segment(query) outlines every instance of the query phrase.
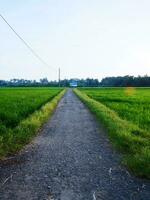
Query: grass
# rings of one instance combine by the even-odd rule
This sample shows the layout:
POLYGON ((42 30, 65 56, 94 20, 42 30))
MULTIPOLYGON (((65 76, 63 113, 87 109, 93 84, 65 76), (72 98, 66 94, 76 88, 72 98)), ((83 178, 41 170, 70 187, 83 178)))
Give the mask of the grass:
POLYGON ((31 139, 37 132, 42 125, 50 116, 53 112, 57 105, 57 104, 65 92, 66 91, 61 89, 55 88, 16 88, 0 89, 0 147, 0 157, 1 159, 8 155, 13 154, 21 149, 24 145, 28 143, 31 139))
POLYGON ((142 177, 150 178, 150 139, 149 126, 150 112, 149 108, 150 98, 150 89, 135 89, 131 88, 117 89, 113 88, 91 89, 83 89, 85 88, 79 90, 75 89, 75 92, 79 97, 90 109, 96 116, 99 122, 104 124, 109 134, 109 137, 113 145, 122 152, 123 156, 123 164, 127 166, 135 175, 142 177))

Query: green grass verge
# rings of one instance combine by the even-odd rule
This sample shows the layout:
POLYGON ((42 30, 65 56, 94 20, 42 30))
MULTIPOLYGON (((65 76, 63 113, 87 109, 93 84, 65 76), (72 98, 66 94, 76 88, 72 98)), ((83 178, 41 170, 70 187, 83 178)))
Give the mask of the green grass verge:
POLYGON ((123 153, 123 161, 122 159, 123 164, 127 166, 129 170, 133 172, 136 175, 141 177, 150 178, 150 140, 148 132, 145 131, 141 129, 137 126, 133 124, 132 123, 122 119, 117 115, 117 113, 101 103, 89 97, 83 92, 79 91, 78 89, 74 89, 75 94, 81 99, 96 116, 98 121, 103 124, 106 128, 107 132, 109 133, 109 137, 113 145, 123 153))
POLYGON ((11 129, 11 128, 7 130, 7 134, 1 135, 0 136, 0 159, 2 159, 6 156, 11 155, 17 152, 22 149, 24 145, 29 143, 33 137, 34 136, 35 136, 40 128, 49 118, 53 113, 58 103, 64 94, 65 94, 66 90, 63 90, 57 95, 49 102, 44 105, 38 110, 36 111, 28 117, 20 122, 15 128, 11 129))

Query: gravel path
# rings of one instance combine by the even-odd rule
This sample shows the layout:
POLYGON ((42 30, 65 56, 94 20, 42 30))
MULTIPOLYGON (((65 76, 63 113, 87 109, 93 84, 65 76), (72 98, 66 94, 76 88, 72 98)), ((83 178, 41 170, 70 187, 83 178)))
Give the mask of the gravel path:
POLYGON ((145 180, 138 179, 130 175, 124 168, 119 165, 120 155, 113 150, 112 149, 106 135, 101 127, 99 127, 93 116, 78 98, 77 98, 70 89, 62 99, 57 108, 56 111, 51 119, 43 128, 40 135, 35 138, 32 143, 25 148, 20 154, 14 157, 0 163, 0 199, 3 200, 51 200, 130 200, 134 199, 139 200, 148 200, 150 197, 150 182, 145 180))

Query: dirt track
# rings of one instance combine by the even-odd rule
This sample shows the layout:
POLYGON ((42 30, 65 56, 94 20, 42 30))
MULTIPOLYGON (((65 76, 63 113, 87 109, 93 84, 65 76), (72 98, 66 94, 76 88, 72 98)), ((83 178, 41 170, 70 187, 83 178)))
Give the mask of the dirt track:
POLYGON ((80 101, 73 93, 70 89, 61 101, 52 118, 43 128, 40 135, 36 137, 31 145, 28 145, 24 151, 15 157, 0 163, 0 199, 5 200, 42 200, 46 199, 51 200, 128 200, 132 199, 141 200, 148 200, 150 196, 150 182, 145 180, 138 179, 130 175, 124 168, 119 165, 120 157, 112 148, 102 128, 98 126, 95 119, 85 106, 80 101))

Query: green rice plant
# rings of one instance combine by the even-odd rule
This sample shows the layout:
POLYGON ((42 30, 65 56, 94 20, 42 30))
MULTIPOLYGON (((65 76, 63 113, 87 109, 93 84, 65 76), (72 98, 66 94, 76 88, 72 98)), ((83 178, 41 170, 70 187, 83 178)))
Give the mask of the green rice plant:
MULTIPOLYGON (((86 88, 84 93, 84 88, 80 90, 76 89, 74 91, 79 97, 89 108, 96 116, 98 121, 104 125, 109 135, 109 137, 113 145, 119 150, 123 153, 123 163, 132 171, 138 176, 150 178, 150 163, 150 136, 149 132, 145 129, 141 129, 137 124, 132 123, 132 121, 128 121, 125 119, 121 118, 119 114, 114 110, 100 102, 94 99, 94 90, 93 92, 92 89, 87 89, 92 91, 89 91, 91 92, 89 96, 86 95, 87 91, 86 88)), ((98 89, 93 89, 97 91, 98 93, 98 89)))
POLYGON ((83 88, 84 89, 80 89, 89 96, 97 101, 102 103, 116 112, 121 118, 132 122, 132 123, 137 125, 141 128, 148 131, 150 130, 150 88, 100 88, 96 89, 87 88, 89 89, 83 88))
MULTIPOLYGON (((58 88, 1 88, 0 91, 0 126, 6 126, 6 128, 14 128, 18 123, 38 109, 47 102, 49 101, 62 90, 58 88)), ((3 127, 0 129, 0 130, 4 128, 3 127)))
MULTIPOLYGON (((30 114, 30 112, 24 115, 19 118, 18 116, 18 122, 16 126, 7 126, 6 127, 7 123, 5 123, 6 125, 1 124, 0 127, 1 132, 0 133, 0 157, 1 159, 8 155, 9 155, 13 154, 17 152, 26 144, 30 142, 30 141, 33 137, 37 133, 39 129, 46 121, 52 114, 56 107, 59 101, 64 94, 66 90, 58 89, 46 89, 45 91, 41 91, 44 89, 38 89, 37 95, 36 98, 40 98, 41 100, 37 106, 37 101, 34 101, 35 96, 34 91, 34 89, 31 89, 33 93, 29 93, 29 94, 25 92, 24 97, 25 101, 21 104, 25 107, 26 107, 25 103, 27 102, 28 106, 30 106, 29 101, 30 103, 31 101, 31 95, 32 97, 34 102, 36 102, 36 106, 31 106, 33 108, 34 107, 34 111, 30 114), (42 94, 46 94, 43 97, 43 102, 42 100, 42 94), (30 100, 28 100, 28 96, 29 98, 30 100)), ((23 96, 24 91, 21 91, 21 93, 23 96)), ((18 109, 21 109, 20 105, 18 109)), ((28 112, 31 109, 27 109, 28 112)), ((20 91, 17 91, 17 93, 20 92, 20 91)))

